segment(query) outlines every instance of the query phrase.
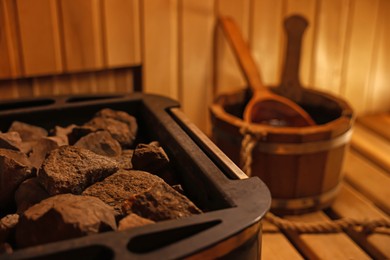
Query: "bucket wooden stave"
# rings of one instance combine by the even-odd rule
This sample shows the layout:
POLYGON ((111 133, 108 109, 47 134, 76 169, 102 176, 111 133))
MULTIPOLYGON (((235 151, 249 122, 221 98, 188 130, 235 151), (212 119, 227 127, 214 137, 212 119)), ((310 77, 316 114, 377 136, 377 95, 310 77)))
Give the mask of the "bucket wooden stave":
MULTIPOLYGON (((223 94, 219 95, 211 106, 212 134, 213 141, 237 164, 241 165, 243 159, 240 155, 244 136, 243 129, 257 136, 256 144, 250 154, 252 161, 250 168, 251 175, 260 177, 267 185, 271 192, 272 198, 272 204, 271 208, 273 212, 285 214, 296 214, 325 208, 331 204, 336 197, 340 182, 342 178, 342 166, 344 155, 350 139, 353 120, 353 110, 345 101, 332 95, 311 89, 304 89, 301 106, 305 108, 316 122, 317 126, 301 127, 279 127, 256 124, 248 124, 242 120, 242 114, 249 95, 246 90, 223 94)), ((273 92, 278 92, 278 88, 270 88, 273 92)))

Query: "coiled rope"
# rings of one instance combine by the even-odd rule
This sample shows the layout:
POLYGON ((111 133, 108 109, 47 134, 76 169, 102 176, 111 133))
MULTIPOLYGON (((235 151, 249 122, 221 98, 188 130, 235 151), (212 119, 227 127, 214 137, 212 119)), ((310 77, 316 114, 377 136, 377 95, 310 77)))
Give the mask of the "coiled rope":
MULTIPOLYGON (((343 230, 355 227, 361 227, 363 232, 368 233, 374 232, 378 228, 390 228, 390 219, 362 219, 344 218, 328 221, 306 222, 300 222, 284 219, 269 212, 265 215, 265 219, 279 228, 279 229, 284 230, 293 231, 301 233, 333 233, 342 232, 343 230)), ((240 130, 240 132, 243 136, 240 152, 240 167, 248 176, 252 176, 252 153, 259 140, 266 138, 266 133, 252 131, 247 123, 240 130)))
POLYGON ((282 218, 275 215, 268 211, 264 219, 273 224, 282 230, 299 232, 300 233, 336 233, 341 232, 344 230, 356 227, 361 227, 363 232, 368 234, 374 232, 378 228, 390 228, 390 221, 387 219, 362 219, 344 218, 333 220, 326 221, 306 222, 300 222, 288 220, 282 218))

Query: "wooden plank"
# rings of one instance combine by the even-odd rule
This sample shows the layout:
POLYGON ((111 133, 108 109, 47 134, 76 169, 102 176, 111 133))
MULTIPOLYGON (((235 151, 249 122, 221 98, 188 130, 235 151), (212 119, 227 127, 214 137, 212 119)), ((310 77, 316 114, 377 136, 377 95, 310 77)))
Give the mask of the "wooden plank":
POLYGON ((358 124, 355 124, 351 142, 351 147, 355 150, 363 155, 383 169, 389 173, 390 173, 390 158, 389 156, 390 152, 390 143, 383 138, 377 135, 370 130, 366 129, 358 124))
POLYGON ((96 84, 95 77, 93 72, 85 72, 87 73, 83 73, 71 74, 72 84, 71 89, 71 93, 74 94, 92 94, 97 92, 96 88, 96 84))
POLYGON ((132 85, 132 80, 131 73, 125 72, 116 73, 116 76, 113 70, 106 70, 108 71, 103 71, 62 75, 39 77, 32 78, 27 82, 31 82, 31 90, 26 84, 26 80, 4 81, 2 88, 4 94, 4 98, 11 98, 27 96, 24 92, 26 89, 34 96, 62 95, 63 94, 100 93, 128 92, 129 84, 132 85), (125 90, 123 84, 119 84, 118 82, 122 83, 126 82, 125 90), (122 89, 117 89, 117 84, 122 89), (23 89, 19 89, 22 83, 23 89))
POLYGON ((262 259, 271 259, 275 260, 280 259, 280 260, 287 259, 304 259, 294 247, 283 234, 279 232, 278 228, 266 221, 263 221, 263 230, 261 239, 262 243, 262 247, 261 254, 262 259))
POLYGON ((314 86, 313 78, 314 72, 313 61, 313 57, 315 45, 315 32, 317 25, 316 16, 317 18, 316 8, 317 10, 317 1, 307 0, 287 0, 286 4, 286 8, 285 17, 295 14, 303 15, 307 20, 309 24, 303 36, 301 56, 300 73, 301 84, 306 87, 310 88, 314 86))
POLYGON ((355 152, 351 151, 347 154, 345 159, 344 170, 345 176, 345 180, 352 186, 358 190, 368 198, 378 207, 388 214, 390 215, 390 202, 388 198, 390 197, 390 179, 388 174, 360 155, 355 152))
MULTIPOLYGON (((222 33, 221 30, 217 30, 215 46, 215 67, 214 86, 216 89, 215 93, 222 93, 236 89, 246 87, 247 85, 241 72, 238 64, 234 56, 232 51, 222 33)), ((241 1, 229 0, 224 0, 222 1, 216 1, 216 13, 219 15, 231 16, 236 22, 244 38, 249 42, 250 36, 249 37, 250 14, 250 1, 248 0, 241 1)))
POLYGON ((16 2, 12 0, 2 0, 0 3, 0 58, 0 78, 13 78, 21 75, 20 52, 19 39, 17 33, 16 5, 16 2))
POLYGON ((32 84, 32 79, 30 78, 26 78, 28 79, 19 79, 16 81, 17 87, 17 97, 20 98, 30 98, 34 96, 34 94, 32 84))
POLYGON ((85 0, 81 1, 77 0, 59 0, 62 20, 63 34, 63 41, 65 61, 65 67, 66 71, 77 71, 103 68, 103 51, 100 0, 85 0))
POLYGON ((59 95, 64 95, 71 94, 72 92, 73 87, 74 83, 70 74, 66 74, 64 75, 58 75, 54 76, 53 81, 54 87, 53 85, 54 90, 54 94, 59 95))
POLYGON ((348 99, 355 111, 359 114, 367 109, 368 96, 370 84, 369 83, 372 62, 371 61, 373 53, 375 32, 378 6, 379 0, 373 0, 369 1, 365 0, 355 0, 353 6, 353 14, 352 14, 349 26, 350 29, 347 47, 345 49, 346 53, 345 54, 347 59, 344 66, 345 82, 342 86, 341 93, 348 99))
POLYGON ((280 81, 280 73, 283 61, 284 61, 283 44, 284 35, 283 28, 283 0, 277 0, 273 1, 265 0, 255 0, 253 6, 253 10, 251 22, 251 35, 250 44, 252 51, 253 57, 257 63, 262 74, 263 82, 267 85, 277 86, 280 81))
POLYGON ((390 2, 386 0, 380 0, 379 11, 377 22, 377 30, 375 42, 375 52, 371 59, 373 64, 370 81, 372 82, 372 89, 370 89, 369 94, 368 106, 367 111, 376 112, 390 111, 390 103, 388 98, 390 95, 390 77, 388 77, 388 73, 390 65, 390 51, 388 46, 390 46, 390 2))
POLYGON ((212 94, 212 61, 213 57, 212 53, 213 37, 213 33, 215 24, 214 11, 214 3, 210 1, 187 0, 182 2, 180 13, 180 41, 179 54, 180 64, 179 68, 180 78, 180 101, 182 104, 183 110, 190 119, 195 124, 203 131, 207 133, 211 132, 211 128, 209 124, 209 120, 205 120, 208 116, 208 108, 213 99, 212 94))
POLYGON ((102 70, 104 71, 95 72, 96 82, 96 86, 97 92, 102 93, 111 93, 115 92, 115 77, 114 70, 102 70))
MULTIPOLYGON (((371 259, 368 255, 345 234, 343 233, 315 234, 300 234, 290 231, 286 231, 288 236, 304 255, 308 259, 371 259)), ((301 222, 307 222, 329 221, 329 218, 321 211, 297 216, 291 216, 285 217, 288 219, 301 222)))
POLYGON ((339 94, 342 82, 342 74, 345 56, 344 54, 346 42, 346 38, 348 26, 348 18, 351 13, 351 0, 328 0, 319 2, 316 33, 316 43, 313 58, 314 87, 318 89, 335 94, 339 94))
MULTIPOLYGON (((388 218, 388 216, 373 206, 371 202, 359 194, 352 188, 347 185, 344 185, 339 194, 338 198, 332 206, 332 210, 338 217, 342 217, 356 219, 365 219, 370 220, 388 218)), ((374 259, 390 259, 390 238, 389 233, 382 233, 380 232, 366 235, 356 228, 348 232, 360 246, 369 252, 374 259)))
POLYGON ((357 118, 357 122, 366 128, 370 129, 370 130, 375 132, 378 135, 390 142, 390 113, 376 113, 378 114, 373 114, 369 115, 361 116, 357 118))
POLYGON ((17 98, 18 96, 17 84, 15 80, 0 80, 0 91, 1 95, 0 96, 0 100, 3 100, 17 98))
POLYGON ((115 92, 124 93, 130 93, 134 92, 133 87, 133 74, 131 69, 129 68, 120 68, 122 69, 117 69, 114 71, 115 85, 115 92))
POLYGON ((59 73, 63 70, 62 63, 59 29, 57 11, 57 6, 56 1, 48 0, 38 0, 34 1, 26 0, 16 0, 17 5, 19 24, 23 64, 24 68, 24 75, 27 76, 43 74, 59 73))
POLYGON ((179 99, 178 74, 178 9, 178 0, 150 0, 148 1, 141 1, 142 16, 143 44, 143 71, 144 91, 152 93, 164 95, 175 99, 179 99))
POLYGON ((108 67, 114 67, 137 64, 141 64, 140 27, 140 13, 139 0, 104 0, 103 5, 104 20, 105 42, 106 47, 105 51, 108 67))
POLYGON ((53 95, 54 93, 53 81, 53 77, 51 76, 47 76, 45 77, 41 77, 33 78, 32 80, 33 88, 33 92, 34 96, 44 96, 53 95))

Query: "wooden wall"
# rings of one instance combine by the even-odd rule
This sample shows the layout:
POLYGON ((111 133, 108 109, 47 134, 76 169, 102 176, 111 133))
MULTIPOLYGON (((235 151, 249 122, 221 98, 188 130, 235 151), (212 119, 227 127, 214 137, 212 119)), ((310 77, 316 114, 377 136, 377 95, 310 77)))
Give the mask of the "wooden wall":
POLYGON ((52 94, 131 91, 132 77, 131 66, 142 65, 143 71, 144 91, 168 96, 180 101, 184 111, 203 131, 209 131, 208 106, 213 101, 213 87, 220 92, 245 87, 245 82, 221 33, 216 27, 216 15, 221 14, 231 15, 235 18, 249 43, 254 57, 261 70, 264 81, 269 85, 278 85, 284 58, 285 38, 282 24, 285 17, 295 13, 304 15, 310 23, 304 37, 301 65, 301 80, 304 86, 331 92, 347 99, 358 114, 390 110, 390 33, 390 1, 384 0, 160 0, 0 0, 0 99, 52 94))
POLYGON ((0 80, 0 91, 2 99, 44 95, 78 93, 121 92, 132 90, 133 75, 129 67, 141 65, 139 1, 123 0, 1 0, 0 5, 0 80))

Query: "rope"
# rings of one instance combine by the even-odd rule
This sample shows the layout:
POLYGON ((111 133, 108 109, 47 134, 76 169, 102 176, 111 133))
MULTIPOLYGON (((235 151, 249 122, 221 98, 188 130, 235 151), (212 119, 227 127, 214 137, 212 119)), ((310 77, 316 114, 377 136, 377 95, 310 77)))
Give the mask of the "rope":
POLYGON ((248 124, 246 124, 240 129, 240 133, 244 136, 243 137, 241 144, 240 155, 240 165, 239 165, 242 170, 246 175, 250 177, 252 174, 252 160, 253 162, 252 152, 254 148, 260 139, 264 139, 266 137, 266 133, 259 132, 255 132, 251 131, 248 124))
MULTIPOLYGON (((283 230, 295 231, 301 233, 334 233, 341 232, 346 229, 354 227, 362 227, 362 231, 366 233, 371 233, 377 228, 382 227, 390 229, 390 221, 387 219, 374 219, 370 220, 366 219, 360 219, 344 218, 331 221, 303 222, 297 222, 289 220, 276 216, 270 212, 268 212, 265 217, 266 220, 283 230)), ((267 135, 265 132, 255 132, 251 130, 249 124, 245 124, 240 130, 240 132, 243 136, 240 152, 240 167, 248 176, 252 176, 252 170, 251 168, 253 159, 252 154, 254 148, 260 139, 265 139, 267 135)))
POLYGON ((386 219, 359 219, 343 218, 331 221, 304 222, 297 222, 289 220, 284 219, 273 214, 269 212, 265 215, 265 219, 276 226, 280 229, 290 231, 295 231, 301 233, 336 233, 341 232, 346 229, 354 227, 362 227, 362 231, 365 233, 372 233, 376 229, 381 227, 390 229, 390 220, 386 219))

